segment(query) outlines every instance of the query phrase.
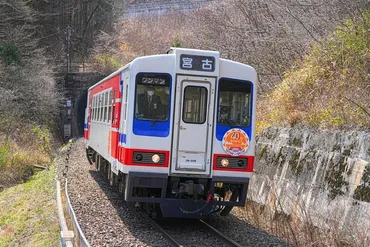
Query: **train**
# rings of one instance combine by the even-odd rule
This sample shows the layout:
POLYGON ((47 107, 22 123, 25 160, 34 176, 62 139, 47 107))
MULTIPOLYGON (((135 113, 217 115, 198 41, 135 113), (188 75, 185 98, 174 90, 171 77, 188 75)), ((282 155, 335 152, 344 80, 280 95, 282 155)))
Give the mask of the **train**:
POLYGON ((257 74, 254 68, 248 65, 219 57, 221 52, 215 51, 179 48, 171 48, 164 54, 139 57, 132 61, 89 88, 85 115, 84 134, 87 160, 105 174, 111 186, 115 186, 130 206, 143 208, 147 213, 157 217, 188 218, 203 218, 218 212, 223 216, 228 215, 234 206, 245 206, 249 182, 253 172, 255 152, 256 101, 257 89, 257 74))

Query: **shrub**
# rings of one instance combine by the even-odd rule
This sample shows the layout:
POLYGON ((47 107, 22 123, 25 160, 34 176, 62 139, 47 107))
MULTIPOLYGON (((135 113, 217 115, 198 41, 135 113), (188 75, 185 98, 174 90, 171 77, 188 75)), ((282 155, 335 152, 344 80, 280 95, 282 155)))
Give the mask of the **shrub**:
POLYGON ((284 80, 270 93, 262 96, 258 108, 258 128, 261 129, 273 124, 288 125, 292 126, 298 124, 311 127, 339 129, 348 128, 357 128, 362 129, 370 127, 370 79, 367 69, 369 65, 370 49, 370 11, 353 20, 348 20, 326 39, 319 44, 313 45, 309 53, 285 75, 284 80))

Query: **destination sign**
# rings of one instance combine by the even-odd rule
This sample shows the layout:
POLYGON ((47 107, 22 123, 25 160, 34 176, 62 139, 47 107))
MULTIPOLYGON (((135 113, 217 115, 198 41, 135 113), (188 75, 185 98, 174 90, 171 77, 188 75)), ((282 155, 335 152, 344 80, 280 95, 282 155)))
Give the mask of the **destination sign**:
POLYGON ((205 56, 190 55, 182 54, 180 57, 180 68, 184 70, 194 70, 199 71, 214 72, 215 70, 215 57, 205 56))

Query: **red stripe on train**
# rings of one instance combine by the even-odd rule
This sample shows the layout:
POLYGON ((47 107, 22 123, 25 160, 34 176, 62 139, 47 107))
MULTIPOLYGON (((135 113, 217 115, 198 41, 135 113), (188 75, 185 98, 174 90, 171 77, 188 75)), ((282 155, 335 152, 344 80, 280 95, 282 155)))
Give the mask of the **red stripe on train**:
POLYGON ((213 170, 221 171, 225 171, 242 172, 253 172, 254 166, 254 156, 233 156, 225 154, 214 154, 213 165, 213 170), (231 158, 237 158, 246 159, 248 160, 248 164, 246 168, 242 169, 238 168, 232 168, 218 167, 216 166, 217 160, 218 157, 231 158))
POLYGON ((118 159, 122 164, 132 166, 139 166, 158 167, 169 167, 169 159, 170 153, 169 151, 159 150, 138 149, 130 149, 123 147, 119 146, 118 149, 118 159), (133 156, 134 152, 147 152, 159 154, 165 154, 165 160, 164 164, 155 164, 137 163, 133 163, 133 156))

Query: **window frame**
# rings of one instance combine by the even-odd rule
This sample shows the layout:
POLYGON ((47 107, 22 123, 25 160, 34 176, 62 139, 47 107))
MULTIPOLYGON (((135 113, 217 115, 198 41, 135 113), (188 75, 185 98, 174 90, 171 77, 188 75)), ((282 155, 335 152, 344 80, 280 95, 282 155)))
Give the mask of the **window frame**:
POLYGON ((209 93, 207 88, 203 86, 199 86, 189 85, 185 87, 183 91, 184 92, 183 95, 182 115, 181 117, 183 122, 187 124, 196 124, 203 125, 207 120, 208 110, 209 110, 207 106, 208 106, 208 93, 209 93), (206 96, 205 101, 205 109, 203 117, 204 117, 204 121, 202 122, 188 122, 184 120, 185 112, 185 105, 186 89, 189 88, 196 88, 205 89, 206 94, 204 95, 206 96))
POLYGON ((134 108, 133 113, 134 119, 138 121, 151 122, 166 122, 170 121, 171 109, 171 100, 172 96, 171 93, 172 81, 172 77, 170 74, 166 73, 162 73, 148 72, 149 73, 143 72, 141 72, 136 75, 135 80, 134 104, 134 108), (155 85, 153 86, 164 87, 168 87, 169 89, 169 100, 167 108, 167 117, 165 120, 155 119, 143 119, 137 118, 136 113, 138 105, 137 103, 138 97, 137 93, 138 91, 138 85, 145 85, 147 84, 138 83, 139 79, 146 76, 151 77, 159 76, 157 77, 166 79, 166 84, 165 86, 161 85, 155 85))
MULTIPOLYGON (((217 102, 217 112, 216 121, 217 125, 224 126, 230 126, 230 124, 226 124, 222 123, 219 121, 220 109, 220 102, 221 82, 224 81, 228 81, 230 82, 243 84, 249 86, 250 92, 249 91, 250 96, 249 97, 249 121, 248 125, 244 125, 236 124, 231 126, 234 128, 246 128, 250 127, 252 123, 253 99, 253 83, 247 80, 243 80, 223 77, 219 79, 218 83, 217 102)), ((244 91, 238 91, 234 90, 236 91, 226 91, 229 92, 246 92, 244 91)))

